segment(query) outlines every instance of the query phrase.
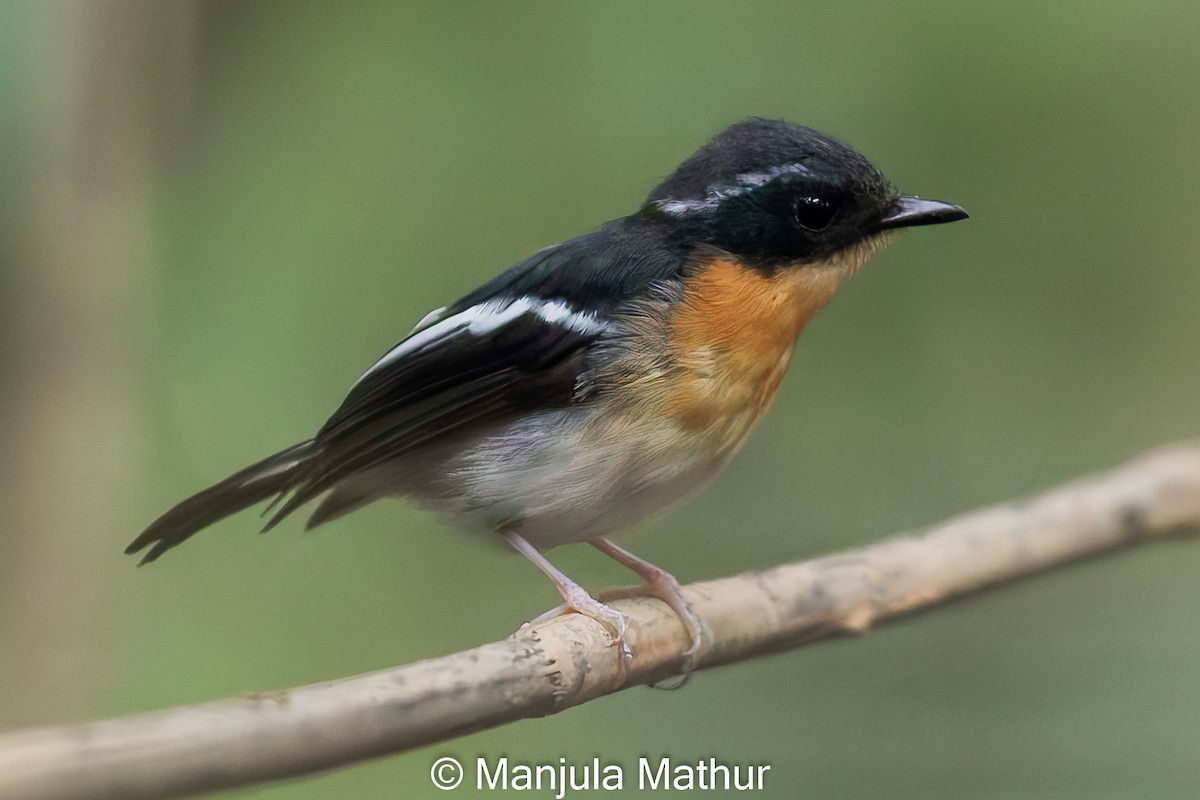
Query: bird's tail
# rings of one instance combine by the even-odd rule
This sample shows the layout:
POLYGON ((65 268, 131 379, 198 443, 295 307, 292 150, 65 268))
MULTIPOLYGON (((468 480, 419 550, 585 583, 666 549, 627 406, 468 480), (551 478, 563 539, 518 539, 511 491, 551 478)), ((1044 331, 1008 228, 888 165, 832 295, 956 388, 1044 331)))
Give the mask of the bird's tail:
POLYGON ((181 502, 160 516, 125 549, 126 554, 136 553, 149 546, 150 550, 142 557, 140 564, 149 563, 204 528, 224 518, 274 496, 278 496, 292 487, 314 450, 313 442, 307 441, 278 452, 232 475, 218 483, 181 502))

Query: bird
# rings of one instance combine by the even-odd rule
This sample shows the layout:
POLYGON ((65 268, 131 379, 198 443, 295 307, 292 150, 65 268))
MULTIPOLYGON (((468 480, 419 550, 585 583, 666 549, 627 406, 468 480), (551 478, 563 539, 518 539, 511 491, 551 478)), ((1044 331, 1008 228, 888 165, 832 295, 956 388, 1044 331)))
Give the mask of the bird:
POLYGON ((549 577, 564 601, 553 613, 578 612, 599 622, 619 654, 619 674, 627 676, 633 659, 626 615, 592 595, 553 565, 544 553, 561 545, 586 542, 640 576, 640 591, 662 600, 677 614, 692 640, 681 661, 681 675, 688 675, 711 636, 670 573, 609 540, 609 535, 702 492, 726 468, 771 405, 801 331, 855 272, 902 228, 953 222, 969 216, 957 204, 900 194, 864 156, 836 139, 789 121, 751 117, 731 125, 698 149, 652 190, 637 210, 587 233, 539 250, 454 302, 431 312, 366 370, 314 437, 268 456, 177 504, 153 521, 125 550, 147 564, 219 519, 266 502, 264 532, 312 501, 307 530, 383 498, 399 497, 440 514, 456 527, 505 540, 549 577))

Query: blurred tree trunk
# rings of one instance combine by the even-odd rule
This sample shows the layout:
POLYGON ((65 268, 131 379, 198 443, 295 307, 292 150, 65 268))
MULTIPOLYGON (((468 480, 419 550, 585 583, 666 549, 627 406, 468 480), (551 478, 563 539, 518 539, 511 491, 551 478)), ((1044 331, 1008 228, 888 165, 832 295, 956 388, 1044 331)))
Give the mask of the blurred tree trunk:
POLYGON ((26 9, 24 83, 13 118, 20 121, 16 135, 17 207, 10 210, 11 235, 0 242, 0 256, 7 265, 5 293, 0 302, 6 346, 0 356, 3 379, 0 394, 0 632, 0 727, 69 716, 107 678, 98 657, 109 626, 104 616, 106 588, 98 581, 95 565, 121 543, 119 497, 127 495, 136 451, 134 391, 141 299, 150 246, 148 210, 158 134, 166 88, 176 92, 186 63, 194 10, 190 4, 101 0, 31 4, 26 9))

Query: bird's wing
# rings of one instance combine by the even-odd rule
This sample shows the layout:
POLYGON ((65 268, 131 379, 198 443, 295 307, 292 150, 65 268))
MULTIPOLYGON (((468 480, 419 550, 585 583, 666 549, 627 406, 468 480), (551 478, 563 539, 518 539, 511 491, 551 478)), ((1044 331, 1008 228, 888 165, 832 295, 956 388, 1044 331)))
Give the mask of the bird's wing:
POLYGON ((446 436, 535 408, 572 403, 583 368, 583 354, 609 327, 602 312, 585 311, 561 297, 539 296, 535 291, 555 269, 571 269, 588 250, 577 251, 570 242, 537 254, 503 275, 510 279, 487 293, 476 292, 444 310, 429 315, 410 335, 386 353, 357 381, 342 404, 317 434, 304 470, 280 497, 280 504, 266 527, 270 528, 293 510, 346 478, 446 436))
POLYGON ((619 313, 628 299, 677 273, 682 261, 676 252, 662 246, 654 230, 629 220, 538 251, 449 307, 427 316, 410 335, 385 354, 357 381, 342 404, 316 435, 304 469, 276 501, 280 504, 266 527, 270 528, 289 513, 347 478, 442 438, 539 408, 565 406, 578 399, 576 389, 585 382, 585 357, 590 346, 611 330, 611 315, 619 313))

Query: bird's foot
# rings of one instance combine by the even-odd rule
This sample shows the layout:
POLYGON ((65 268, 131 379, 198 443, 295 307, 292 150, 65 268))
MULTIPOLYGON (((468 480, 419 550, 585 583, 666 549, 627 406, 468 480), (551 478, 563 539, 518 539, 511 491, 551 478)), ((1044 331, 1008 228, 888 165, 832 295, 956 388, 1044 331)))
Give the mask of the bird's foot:
POLYGON ((631 673, 633 658, 633 654, 626 637, 629 627, 629 619, 626 615, 593 597, 575 583, 564 589, 563 594, 566 602, 530 620, 528 625, 536 625, 550 621, 569 613, 578 613, 597 621, 607 629, 607 645, 618 647, 619 653, 619 675, 621 686, 626 683, 631 673))
POLYGON ((624 597, 649 596, 662 600, 677 614, 689 634, 691 645, 684 652, 679 683, 669 686, 659 683, 656 687, 673 689, 681 687, 695 669, 700 657, 712 647, 713 637, 711 630, 695 612, 683 593, 681 585, 675 577, 661 568, 606 540, 601 539, 591 542, 595 547, 640 576, 644 582, 643 586, 625 588, 608 591, 601 594, 600 601, 607 601, 624 597))
POLYGON ((609 631, 608 644, 618 648, 618 688, 627 684, 631 672, 633 653, 627 639, 629 620, 626 615, 594 598, 585 590, 552 565, 540 552, 514 531, 500 531, 509 543, 541 569, 552 581, 565 602, 554 609, 532 620, 529 624, 538 624, 571 612, 577 612, 598 622, 609 631))

